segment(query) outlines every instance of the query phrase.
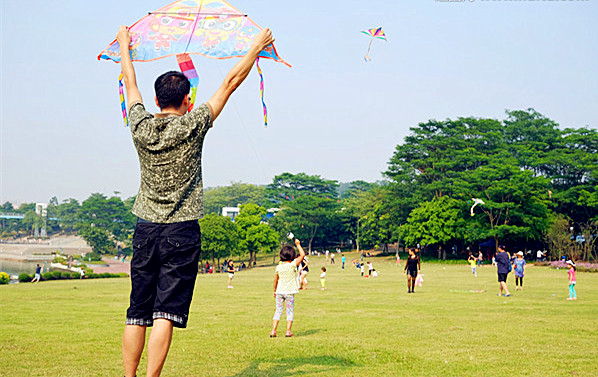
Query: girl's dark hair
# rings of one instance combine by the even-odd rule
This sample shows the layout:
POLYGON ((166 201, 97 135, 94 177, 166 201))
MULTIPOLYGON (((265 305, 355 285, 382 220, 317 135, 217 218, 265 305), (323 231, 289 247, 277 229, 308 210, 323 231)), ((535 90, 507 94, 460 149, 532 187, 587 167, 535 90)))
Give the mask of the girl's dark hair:
POLYGON ((326 267, 322 267, 321 270, 324 272, 326 272, 326 267))
POLYGON ((174 107, 176 108, 180 107, 183 102, 185 95, 189 94, 190 90, 190 83, 186 76, 182 73, 177 71, 169 71, 158 77, 155 82, 155 91, 157 100, 160 108, 162 109, 170 107, 174 107))
POLYGON ((289 245, 286 245, 282 247, 279 256, 280 254, 280 260, 284 262, 294 260, 296 256, 296 253, 295 248, 289 245))

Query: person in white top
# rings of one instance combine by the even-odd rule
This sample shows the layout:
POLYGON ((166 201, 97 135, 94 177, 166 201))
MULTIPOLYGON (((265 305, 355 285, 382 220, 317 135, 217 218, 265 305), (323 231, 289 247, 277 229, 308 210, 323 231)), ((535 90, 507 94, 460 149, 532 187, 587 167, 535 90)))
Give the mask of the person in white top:
POLYGON ((294 318, 294 295, 299 292, 299 288, 297 280, 297 268, 301 263, 305 257, 305 253, 298 239, 295 239, 295 244, 299 252, 299 256, 296 256, 295 248, 289 245, 282 246, 280 253, 280 262, 276 269, 276 274, 274 280, 274 296, 276 300, 276 308, 273 320, 273 327, 269 337, 276 337, 276 332, 278 324, 280 320, 285 302, 286 306, 287 326, 286 337, 293 337, 291 330, 294 318))

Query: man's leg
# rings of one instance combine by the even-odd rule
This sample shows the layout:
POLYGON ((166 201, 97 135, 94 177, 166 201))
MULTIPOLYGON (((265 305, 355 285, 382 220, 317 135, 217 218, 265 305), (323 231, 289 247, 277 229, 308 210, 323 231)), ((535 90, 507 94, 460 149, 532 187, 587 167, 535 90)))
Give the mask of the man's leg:
POLYGON ((502 282, 500 283, 501 285, 501 292, 503 289, 506 295, 510 295, 510 291, 509 293, 508 288, 506 282, 502 282))
POLYGON ((159 377, 168 353, 172 338, 173 328, 172 322, 163 318, 156 318, 148 341, 148 348, 147 352, 148 356, 147 377, 159 377))
POLYGON ((134 377, 136 373, 144 346, 145 340, 146 326, 130 325, 126 325, 123 336, 122 347, 122 354, 125 373, 125 377, 134 377))

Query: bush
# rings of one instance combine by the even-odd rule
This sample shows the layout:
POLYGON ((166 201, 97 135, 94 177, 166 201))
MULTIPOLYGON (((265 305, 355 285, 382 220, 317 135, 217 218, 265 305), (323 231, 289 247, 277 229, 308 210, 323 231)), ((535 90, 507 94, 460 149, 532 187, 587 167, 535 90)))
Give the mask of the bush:
POLYGON ((0 284, 8 284, 10 280, 10 276, 9 274, 4 272, 0 272, 0 284))
POLYGON ((62 273, 59 271, 54 271, 50 273, 52 274, 54 279, 59 280, 57 279, 62 279, 62 273))
POLYGON ((84 261, 101 261, 102 259, 102 255, 98 253, 92 253, 94 252, 86 254, 83 258, 84 261))
MULTIPOLYGON (((55 280, 76 279, 80 279, 80 273, 74 272, 70 272, 55 271, 51 272, 48 272, 41 274, 41 280, 55 280)), ((90 279, 103 278, 120 278, 130 276, 126 273, 103 273, 99 274, 93 273, 91 269, 86 269, 85 277, 90 279)), ((29 282, 32 280, 33 276, 26 273, 21 273, 19 276, 19 282, 29 282)), ((9 280, 10 280, 10 276, 6 274, 9 280)), ((6 283, 0 283, 1 285, 6 283)))
MULTIPOLYGON (((597 273, 598 271, 598 264, 596 263, 578 262, 576 264, 576 271, 583 272, 592 272, 597 273)), ((568 266, 565 262, 561 261, 555 261, 547 263, 551 268, 558 269, 566 269, 569 267, 568 266)), ((541 265, 545 265, 547 264, 543 264, 541 265)), ((538 263, 535 264, 538 265, 538 263)))

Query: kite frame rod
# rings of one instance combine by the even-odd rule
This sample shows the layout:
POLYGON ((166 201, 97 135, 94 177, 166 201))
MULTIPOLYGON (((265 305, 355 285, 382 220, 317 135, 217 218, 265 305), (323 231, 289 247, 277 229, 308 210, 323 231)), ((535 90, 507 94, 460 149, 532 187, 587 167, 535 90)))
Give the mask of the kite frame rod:
MULTIPOLYGON (((215 13, 195 12, 185 12, 186 14, 195 15, 217 16, 231 16, 244 17, 248 17, 248 15, 246 14, 241 14, 221 13, 215 13)), ((176 12, 148 12, 148 15, 155 14, 177 15, 180 16, 180 13, 176 12)))

